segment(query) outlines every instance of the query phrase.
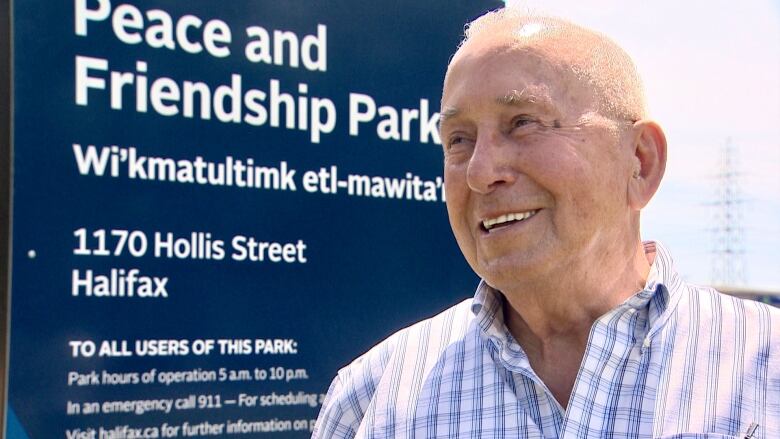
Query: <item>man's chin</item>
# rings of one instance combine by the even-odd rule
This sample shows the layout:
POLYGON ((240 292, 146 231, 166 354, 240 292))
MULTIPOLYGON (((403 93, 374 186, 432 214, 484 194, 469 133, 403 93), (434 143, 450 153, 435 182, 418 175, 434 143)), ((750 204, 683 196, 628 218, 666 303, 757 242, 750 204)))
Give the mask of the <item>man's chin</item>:
POLYGON ((504 286, 515 285, 519 283, 531 282, 543 274, 545 265, 541 259, 537 257, 529 257, 532 255, 509 255, 498 258, 484 259, 479 261, 479 266, 474 271, 490 285, 495 288, 500 289, 504 286))

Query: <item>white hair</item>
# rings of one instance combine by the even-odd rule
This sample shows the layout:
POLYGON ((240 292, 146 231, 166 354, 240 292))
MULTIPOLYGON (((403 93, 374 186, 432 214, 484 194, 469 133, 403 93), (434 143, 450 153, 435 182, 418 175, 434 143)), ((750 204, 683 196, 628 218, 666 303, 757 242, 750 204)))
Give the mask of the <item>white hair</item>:
POLYGON ((515 47, 543 51, 544 55, 564 62, 579 81, 588 85, 597 99, 600 114, 614 119, 636 121, 646 117, 646 104, 642 82, 635 66, 628 54, 609 38, 602 34, 557 17, 538 15, 511 6, 484 14, 467 25, 464 38, 459 45, 459 51, 470 42, 487 38, 505 41, 515 47))

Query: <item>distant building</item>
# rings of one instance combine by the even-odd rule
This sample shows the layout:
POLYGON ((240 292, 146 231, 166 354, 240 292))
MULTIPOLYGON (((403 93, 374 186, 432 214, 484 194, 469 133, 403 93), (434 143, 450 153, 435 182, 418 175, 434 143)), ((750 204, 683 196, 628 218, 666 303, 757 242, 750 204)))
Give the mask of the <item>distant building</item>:
POLYGON ((776 291, 760 290, 752 288, 743 287, 739 287, 717 286, 716 289, 724 293, 737 297, 746 299, 755 300, 772 305, 776 307, 780 307, 780 291, 776 291))

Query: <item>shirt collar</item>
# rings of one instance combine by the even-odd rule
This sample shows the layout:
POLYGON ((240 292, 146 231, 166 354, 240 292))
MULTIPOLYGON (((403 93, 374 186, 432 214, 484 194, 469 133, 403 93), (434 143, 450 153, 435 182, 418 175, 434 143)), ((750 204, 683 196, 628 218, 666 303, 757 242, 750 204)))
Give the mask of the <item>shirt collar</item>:
MULTIPOLYGON (((647 308, 647 336, 650 337, 661 328, 673 311, 682 295, 680 291, 683 287, 683 283, 674 269, 673 261, 669 252, 661 243, 650 241, 643 242, 646 253, 655 253, 644 288, 629 298, 620 306, 633 308, 638 310, 647 308)), ((478 285, 471 308, 481 329, 488 337, 497 341, 505 341, 508 336, 511 341, 511 336, 504 322, 503 309, 505 300, 501 293, 486 283, 484 279, 478 285)))
POLYGON ((492 337, 502 337, 503 333, 507 330, 504 320, 503 314, 504 298, 500 292, 489 285, 488 285, 484 279, 479 282, 471 308, 482 331, 492 337))
POLYGON ((675 269, 670 252, 659 242, 648 241, 644 243, 646 253, 656 252, 645 287, 638 295, 648 292, 651 296, 648 312, 648 337, 652 337, 666 322, 674 312, 683 295, 686 286, 675 269))

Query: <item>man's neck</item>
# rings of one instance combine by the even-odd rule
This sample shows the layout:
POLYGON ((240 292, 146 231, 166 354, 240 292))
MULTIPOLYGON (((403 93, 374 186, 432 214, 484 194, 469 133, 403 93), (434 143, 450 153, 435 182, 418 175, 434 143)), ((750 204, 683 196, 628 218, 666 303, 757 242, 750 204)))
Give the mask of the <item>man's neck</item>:
POLYGON ((533 369, 545 383, 562 406, 566 407, 584 353, 591 328, 595 320, 617 306, 644 287, 650 267, 650 263, 640 242, 619 252, 611 253, 609 257, 584 260, 582 265, 561 267, 561 273, 551 273, 541 282, 525 283, 514 288, 501 288, 506 299, 504 314, 506 325, 528 356, 533 369))

